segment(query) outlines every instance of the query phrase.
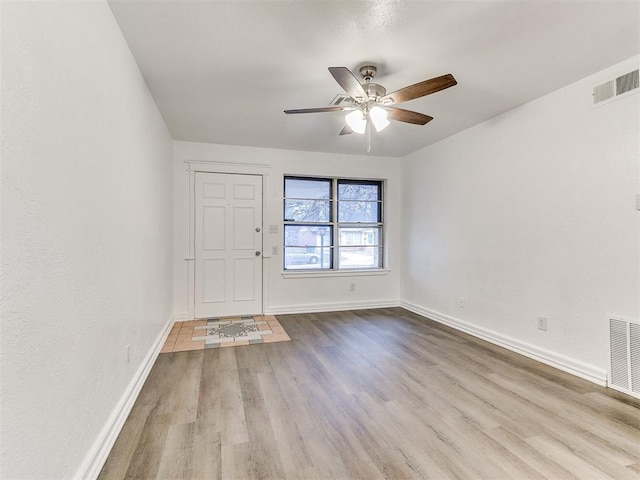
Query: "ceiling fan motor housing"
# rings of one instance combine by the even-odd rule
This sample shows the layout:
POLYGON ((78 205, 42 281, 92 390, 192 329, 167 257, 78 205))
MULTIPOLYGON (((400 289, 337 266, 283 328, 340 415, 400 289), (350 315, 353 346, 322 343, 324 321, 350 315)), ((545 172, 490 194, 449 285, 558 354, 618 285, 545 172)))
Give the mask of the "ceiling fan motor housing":
POLYGON ((376 100, 386 95, 386 89, 382 86, 378 84, 372 83, 367 83, 362 85, 370 100, 376 100))

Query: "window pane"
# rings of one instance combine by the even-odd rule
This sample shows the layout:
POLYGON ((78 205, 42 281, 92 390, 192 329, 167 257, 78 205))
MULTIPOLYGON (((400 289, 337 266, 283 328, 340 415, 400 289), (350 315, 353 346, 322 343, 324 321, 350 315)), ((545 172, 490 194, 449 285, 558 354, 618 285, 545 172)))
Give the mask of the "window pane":
POLYGON ((284 247, 284 268, 288 270, 291 269, 326 269, 331 268, 331 247, 314 247, 310 248, 298 247, 284 247))
POLYGON ((308 249, 312 249, 316 247, 331 246, 331 226, 309 226, 285 225, 284 229, 285 237, 285 247, 304 247, 308 249))
POLYGON ((311 222, 329 222, 331 215, 331 208, 330 201, 326 200, 285 200, 285 204, 284 221, 311 222))
POLYGON ((381 248, 376 246, 374 247, 339 247, 339 269, 364 268, 380 268, 382 265, 382 261, 381 248))
POLYGON ((328 179, 311 179, 289 178, 285 178, 285 189, 284 194, 285 198, 312 199, 329 199, 331 196, 331 181, 328 179))
POLYGON ((340 246, 376 246, 380 245, 380 228, 372 227, 357 227, 355 228, 340 228, 340 246))
POLYGON ((380 202, 358 201, 348 201, 342 200, 338 202, 338 222, 344 222, 375 223, 380 222, 380 202))
POLYGON ((353 181, 340 181, 338 187, 338 199, 377 201, 380 200, 380 182, 371 183, 363 182, 362 183, 353 181))
POLYGON ((303 226, 285 225, 284 269, 331 268, 332 264, 331 259, 331 227, 327 226, 303 226))

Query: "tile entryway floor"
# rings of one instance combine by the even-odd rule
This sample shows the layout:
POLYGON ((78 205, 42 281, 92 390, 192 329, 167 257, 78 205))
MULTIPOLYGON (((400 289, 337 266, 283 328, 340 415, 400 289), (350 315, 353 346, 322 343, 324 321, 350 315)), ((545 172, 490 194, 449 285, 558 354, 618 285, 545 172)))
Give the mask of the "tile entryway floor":
POLYGON ((182 322, 175 323, 160 353, 165 353, 204 349, 286 341, 290 340, 288 335, 275 317, 271 315, 264 316, 251 316, 219 318, 182 322))

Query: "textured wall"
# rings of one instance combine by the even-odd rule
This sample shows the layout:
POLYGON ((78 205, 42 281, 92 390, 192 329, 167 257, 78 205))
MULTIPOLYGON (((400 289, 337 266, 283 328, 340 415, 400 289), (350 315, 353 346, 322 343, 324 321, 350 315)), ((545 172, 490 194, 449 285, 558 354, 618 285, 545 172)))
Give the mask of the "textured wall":
POLYGON ((1 409, 2 426, 0 460, 2 478, 72 478, 171 314, 172 240, 171 174, 172 140, 110 11, 105 2, 2 2, 2 186, 1 409), (130 345, 130 363, 126 361, 125 345, 130 345))
POLYGON ((607 314, 616 314, 638 319, 640 315, 639 296, 640 214, 635 208, 635 196, 639 189, 639 133, 640 95, 636 94, 593 109, 592 86, 638 68, 638 57, 564 88, 409 156, 406 165, 405 219, 406 257, 401 297, 407 301, 542 350, 580 362, 602 371, 607 369, 607 314), (548 332, 537 330, 537 316, 548 316, 548 332), (459 308, 460 296, 465 298, 465 308, 459 308))

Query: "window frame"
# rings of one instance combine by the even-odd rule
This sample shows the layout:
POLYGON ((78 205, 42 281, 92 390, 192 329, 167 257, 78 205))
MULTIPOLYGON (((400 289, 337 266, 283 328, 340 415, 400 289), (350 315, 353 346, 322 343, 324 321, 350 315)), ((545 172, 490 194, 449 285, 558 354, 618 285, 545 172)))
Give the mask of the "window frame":
POLYGON ((340 273, 344 274, 353 273, 377 273, 386 271, 386 249, 385 240, 386 236, 385 225, 385 200, 386 180, 381 179, 293 175, 284 175, 283 182, 283 192, 282 215, 283 223, 282 248, 282 265, 283 273, 288 275, 303 274, 310 274, 327 275, 340 273), (295 268, 287 267, 286 261, 288 248, 302 248, 306 246, 294 245, 287 245, 287 226, 310 226, 329 227, 331 243, 323 248, 329 248, 330 256, 329 266, 325 268, 321 267, 295 268), (327 200, 329 204, 329 222, 312 222, 298 221, 286 218, 287 200, 327 200), (329 199, 309 199, 294 197, 287 197, 287 191, 286 186, 287 180, 293 180, 326 181, 330 182, 329 199), (340 201, 345 202, 376 202, 378 221, 366 222, 340 222, 340 201), (340 266, 340 251, 342 247, 366 248, 373 247, 378 249, 378 265, 373 267, 356 267, 352 268, 340 266), (378 231, 378 242, 374 245, 365 244, 359 245, 341 245, 340 233, 342 228, 366 228, 368 227, 378 231), (370 200, 348 199, 342 201, 339 197, 339 186, 344 184, 363 185, 372 185, 378 187, 378 200, 370 200))

